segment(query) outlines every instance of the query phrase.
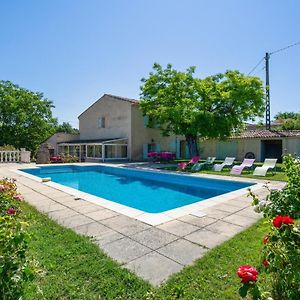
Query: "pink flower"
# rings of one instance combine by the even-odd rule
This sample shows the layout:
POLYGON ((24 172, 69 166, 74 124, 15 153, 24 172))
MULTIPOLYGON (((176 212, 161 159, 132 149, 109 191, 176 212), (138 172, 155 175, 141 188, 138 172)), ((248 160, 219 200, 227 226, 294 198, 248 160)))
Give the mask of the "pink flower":
POLYGON ((6 187, 4 185, 0 185, 0 192, 2 192, 6 190, 6 187))
POLYGON ((22 200, 23 202, 24 198, 21 194, 16 194, 18 195, 14 195, 14 199, 21 202, 22 200))
POLYGON ((15 215, 16 214, 16 210, 12 208, 9 208, 6 212, 8 213, 6 214, 15 215))
POLYGON ((242 283, 246 283, 250 281, 255 282, 257 281, 258 273, 255 267, 248 265, 243 265, 245 266, 240 266, 237 272, 237 275, 242 279, 241 282, 242 283))

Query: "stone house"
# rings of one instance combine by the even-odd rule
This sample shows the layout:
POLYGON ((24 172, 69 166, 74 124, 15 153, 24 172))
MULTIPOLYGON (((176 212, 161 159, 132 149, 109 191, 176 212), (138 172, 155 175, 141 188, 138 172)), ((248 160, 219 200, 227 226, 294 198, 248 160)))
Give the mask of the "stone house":
POLYGON ((139 107, 137 100, 106 94, 105 94, 79 115, 79 136, 68 136, 65 140, 60 139, 55 142, 52 136, 52 145, 55 150, 54 154, 58 154, 63 152, 77 155, 87 161, 110 160, 119 159, 142 160, 147 158, 147 153, 153 151, 168 151, 176 153, 176 157, 190 158, 184 136, 171 135, 166 137, 162 135, 159 129, 147 127, 147 117, 144 117, 139 107))

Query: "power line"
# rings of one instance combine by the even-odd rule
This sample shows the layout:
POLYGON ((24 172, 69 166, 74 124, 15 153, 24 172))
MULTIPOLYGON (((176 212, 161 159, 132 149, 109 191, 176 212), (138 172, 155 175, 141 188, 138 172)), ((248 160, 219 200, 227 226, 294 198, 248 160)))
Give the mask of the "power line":
POLYGON ((300 41, 298 42, 297 42, 288 46, 287 46, 283 48, 281 48, 270 53, 268 54, 270 55, 283 51, 287 49, 295 46, 300 45, 300 41))
POLYGON ((259 61, 251 70, 248 74, 249 75, 255 71, 256 69, 261 63, 264 59, 264 57, 262 57, 259 61))

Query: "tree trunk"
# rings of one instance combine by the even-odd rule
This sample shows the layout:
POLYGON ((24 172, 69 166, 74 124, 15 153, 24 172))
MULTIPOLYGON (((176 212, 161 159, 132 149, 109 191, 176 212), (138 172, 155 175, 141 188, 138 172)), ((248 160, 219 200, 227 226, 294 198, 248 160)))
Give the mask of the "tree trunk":
POLYGON ((188 145, 189 151, 191 157, 195 156, 199 156, 199 151, 197 141, 197 136, 186 136, 186 141, 188 145))

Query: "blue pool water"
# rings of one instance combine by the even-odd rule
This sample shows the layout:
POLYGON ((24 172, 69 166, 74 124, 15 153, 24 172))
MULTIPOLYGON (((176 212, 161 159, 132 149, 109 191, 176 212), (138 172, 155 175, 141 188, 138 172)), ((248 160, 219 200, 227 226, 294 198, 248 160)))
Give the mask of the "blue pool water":
POLYGON ((77 166, 67 165, 65 166, 50 166, 28 169, 22 169, 21 171, 40 177, 40 178, 51 177, 52 181, 90 194, 150 213, 159 213, 193 203, 252 185, 251 183, 193 177, 142 171, 125 168, 119 168, 103 166, 77 166))

